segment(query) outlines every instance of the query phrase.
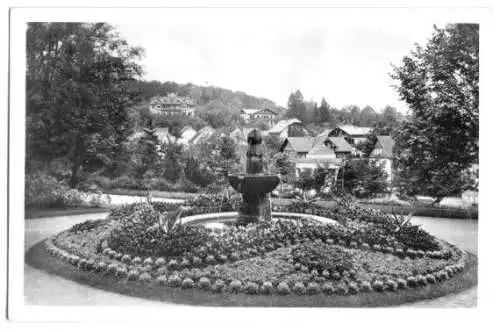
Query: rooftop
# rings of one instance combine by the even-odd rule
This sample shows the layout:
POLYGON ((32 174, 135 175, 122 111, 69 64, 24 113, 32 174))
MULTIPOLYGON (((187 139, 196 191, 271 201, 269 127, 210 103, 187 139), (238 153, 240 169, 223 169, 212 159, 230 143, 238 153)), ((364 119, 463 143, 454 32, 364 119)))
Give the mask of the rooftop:
POLYGON ((292 148, 293 149, 297 152, 300 153, 307 153, 312 149, 313 145, 314 138, 310 137, 288 137, 285 142, 288 142, 292 148))
POLYGON ((337 127, 342 130, 348 134, 349 135, 356 135, 360 136, 369 135, 373 128, 369 127, 360 127, 352 125, 342 125, 337 127))
POLYGON ((295 118, 291 118, 293 119, 287 119, 279 121, 270 129, 269 128, 268 133, 280 133, 289 126, 296 123, 302 123, 301 121, 295 118))
POLYGON ((394 145, 394 141, 391 136, 376 136, 377 139, 376 148, 379 147, 382 149, 382 152, 378 154, 374 154, 373 150, 369 157, 388 158, 392 158, 392 154, 394 145))
POLYGON ((334 148, 335 153, 336 152, 347 152, 345 153, 353 152, 353 149, 347 141, 342 137, 328 137, 327 140, 331 143, 334 148))

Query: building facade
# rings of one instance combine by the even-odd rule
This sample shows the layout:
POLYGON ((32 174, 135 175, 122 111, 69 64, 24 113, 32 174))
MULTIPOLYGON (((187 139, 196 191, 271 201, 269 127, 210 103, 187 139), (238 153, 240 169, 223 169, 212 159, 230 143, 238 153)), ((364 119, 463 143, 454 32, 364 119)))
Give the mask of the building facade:
POLYGON ((171 93, 166 96, 157 96, 152 98, 150 104, 150 111, 154 113, 173 114, 182 114, 188 116, 194 116, 195 110, 195 104, 193 100, 189 97, 181 97, 175 94, 171 93))

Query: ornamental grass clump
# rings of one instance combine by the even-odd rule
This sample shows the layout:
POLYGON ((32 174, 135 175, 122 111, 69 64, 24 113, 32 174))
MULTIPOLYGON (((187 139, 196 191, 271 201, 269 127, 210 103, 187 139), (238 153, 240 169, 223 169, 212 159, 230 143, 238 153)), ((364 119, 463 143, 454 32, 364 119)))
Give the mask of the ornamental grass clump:
POLYGON ((132 263, 136 265, 138 265, 142 263, 142 258, 137 256, 133 258, 132 263))
POLYGON ((152 265, 154 261, 153 261, 152 257, 148 257, 142 262, 146 265, 152 265))

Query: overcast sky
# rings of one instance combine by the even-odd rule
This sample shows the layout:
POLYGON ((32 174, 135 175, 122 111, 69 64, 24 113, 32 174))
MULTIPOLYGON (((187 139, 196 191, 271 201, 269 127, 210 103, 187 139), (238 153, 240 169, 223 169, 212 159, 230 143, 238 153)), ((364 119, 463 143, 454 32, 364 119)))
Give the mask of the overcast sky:
POLYGON ((280 105, 286 106, 289 93, 300 88, 306 100, 320 101, 324 96, 331 105, 339 108, 351 104, 362 106, 370 105, 378 110, 387 105, 392 105, 404 112, 408 108, 399 98, 391 84, 395 83, 389 76, 391 63, 399 64, 404 56, 413 48, 415 43, 424 44, 432 34, 434 23, 439 27, 444 26, 448 18, 434 10, 432 15, 425 11, 405 9, 377 11, 371 10, 322 9, 169 9, 134 22, 110 22, 118 27, 121 34, 130 44, 142 46, 147 54, 142 62, 146 71, 144 79, 217 86, 271 99, 280 105))

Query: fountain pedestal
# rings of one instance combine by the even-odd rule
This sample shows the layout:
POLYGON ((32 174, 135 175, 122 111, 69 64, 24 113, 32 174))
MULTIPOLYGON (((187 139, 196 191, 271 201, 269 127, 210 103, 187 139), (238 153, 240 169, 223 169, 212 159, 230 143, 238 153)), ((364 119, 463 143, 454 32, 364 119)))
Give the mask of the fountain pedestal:
POLYGON ((247 140, 249 147, 247 153, 247 162, 246 169, 247 173, 243 174, 232 174, 228 177, 230 185, 237 191, 242 194, 243 203, 241 205, 237 222, 243 224, 255 222, 271 221, 271 207, 269 194, 279 183, 279 177, 275 175, 263 174, 263 149, 261 145, 262 141, 262 137, 259 131, 255 129, 249 133, 247 140))

